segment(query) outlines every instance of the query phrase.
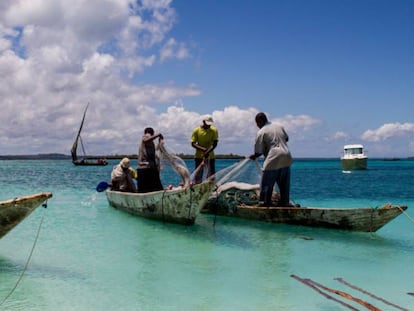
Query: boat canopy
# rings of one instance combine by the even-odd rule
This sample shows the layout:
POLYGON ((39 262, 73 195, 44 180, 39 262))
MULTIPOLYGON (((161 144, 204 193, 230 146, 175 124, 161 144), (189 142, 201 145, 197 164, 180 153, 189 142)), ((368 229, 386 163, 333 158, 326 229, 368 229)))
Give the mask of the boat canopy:
POLYGON ((344 146, 344 150, 347 149, 352 149, 359 148, 363 149, 363 145, 361 144, 349 144, 351 145, 346 145, 344 146))
POLYGON ((363 146, 364 145, 358 144, 354 144, 350 145, 345 145, 344 148, 344 155, 364 155, 363 146))

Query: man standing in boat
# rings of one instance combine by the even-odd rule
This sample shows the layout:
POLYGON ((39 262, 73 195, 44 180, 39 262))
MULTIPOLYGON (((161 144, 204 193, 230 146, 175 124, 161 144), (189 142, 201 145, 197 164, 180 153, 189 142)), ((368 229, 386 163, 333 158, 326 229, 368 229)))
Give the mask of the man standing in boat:
POLYGON ((157 158, 155 145, 154 142, 155 139, 159 138, 159 143, 162 143, 163 138, 162 133, 154 134, 154 129, 150 127, 144 128, 144 134, 141 141, 138 152, 138 186, 138 192, 149 192, 163 190, 163 187, 160 178, 159 158, 157 158))
POLYGON ((260 188, 260 200, 264 206, 272 206, 272 194, 275 183, 277 183, 279 190, 280 198, 278 202, 278 206, 290 206, 290 167, 292 163, 292 157, 287 145, 288 140, 288 136, 284 128, 280 125, 269 122, 265 113, 261 112, 255 116, 256 125, 259 129, 255 140, 254 153, 250 157, 250 159, 254 160, 262 155, 265 157, 260 188))
POLYGON ((191 145, 195 150, 195 170, 196 170, 194 182, 197 184, 202 182, 203 172, 203 164, 207 166, 207 171, 206 176, 207 178, 215 174, 215 155, 213 150, 215 149, 218 143, 218 132, 217 128, 213 124, 213 119, 210 115, 206 115, 202 120, 202 124, 193 130, 191 138, 191 145))

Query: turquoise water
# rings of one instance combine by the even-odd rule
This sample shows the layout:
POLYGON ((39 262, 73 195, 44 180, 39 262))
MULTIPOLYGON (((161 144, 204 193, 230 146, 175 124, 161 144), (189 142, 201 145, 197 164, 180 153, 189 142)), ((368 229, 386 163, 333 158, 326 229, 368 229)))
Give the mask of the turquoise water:
MULTIPOLYGON (((371 303, 383 310, 395 310, 389 306, 340 283, 335 278, 341 277, 350 283, 409 310, 414 310, 414 297, 406 294, 414 291, 414 222, 403 214, 374 234, 259 223, 205 215, 200 215, 193 227, 161 223, 135 217, 109 207, 104 193, 95 193, 95 187, 101 181, 108 181, 113 163, 105 167, 75 167, 68 161, 21 161, 0 161, 0 198, 4 200, 22 195, 45 191, 54 192, 46 209, 41 207, 0 241, 0 302, 10 293, 22 273, 34 243, 39 224, 43 221, 31 260, 19 284, 6 301, 0 306, 0 310, 236 310, 346 310, 343 306, 325 297, 292 277, 309 278, 328 287, 346 292, 371 303)), ((414 217, 414 161, 392 161, 370 160, 368 170, 346 174, 341 171, 339 160, 296 160, 292 168, 292 200, 303 205, 333 207, 378 206, 388 202, 409 206, 408 215, 414 217)), ((166 168, 162 177, 164 184, 178 184, 179 178, 166 168)), ((218 169, 234 164, 232 160, 221 160, 217 162, 218 169)), ((347 302, 358 309, 364 308, 348 300, 347 302)), ((187 164, 192 170, 192 160, 187 164)))

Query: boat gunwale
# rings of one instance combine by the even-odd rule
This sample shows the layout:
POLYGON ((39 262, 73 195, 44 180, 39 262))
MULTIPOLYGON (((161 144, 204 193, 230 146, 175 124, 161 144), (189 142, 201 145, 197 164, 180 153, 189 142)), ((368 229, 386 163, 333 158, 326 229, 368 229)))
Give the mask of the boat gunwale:
POLYGON ((52 197, 53 196, 52 192, 40 192, 35 194, 29 195, 19 196, 11 199, 3 200, 5 201, 0 201, 0 207, 3 205, 9 205, 15 203, 19 203, 33 199, 39 199, 43 197, 45 197, 44 200, 46 200, 52 197))

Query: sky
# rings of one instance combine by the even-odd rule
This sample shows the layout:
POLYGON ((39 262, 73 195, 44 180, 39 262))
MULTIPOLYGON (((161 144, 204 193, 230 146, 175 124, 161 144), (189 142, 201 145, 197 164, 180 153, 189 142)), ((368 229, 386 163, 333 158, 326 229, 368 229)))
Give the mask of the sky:
POLYGON ((135 154, 145 127, 149 126, 162 133, 167 147, 173 152, 189 154, 193 153, 190 140, 192 130, 200 124, 204 115, 211 114, 219 133, 218 154, 237 154, 247 156, 252 154, 257 127, 253 119, 258 112, 265 112, 271 122, 283 124, 289 136, 289 147, 294 157, 340 157, 344 144, 362 143, 370 157, 408 157, 414 154, 414 1, 408 0, 176 0, 0 0, 0 155, 17 155, 54 153, 69 154, 86 105, 90 103, 81 137, 87 154, 98 155, 135 154))

